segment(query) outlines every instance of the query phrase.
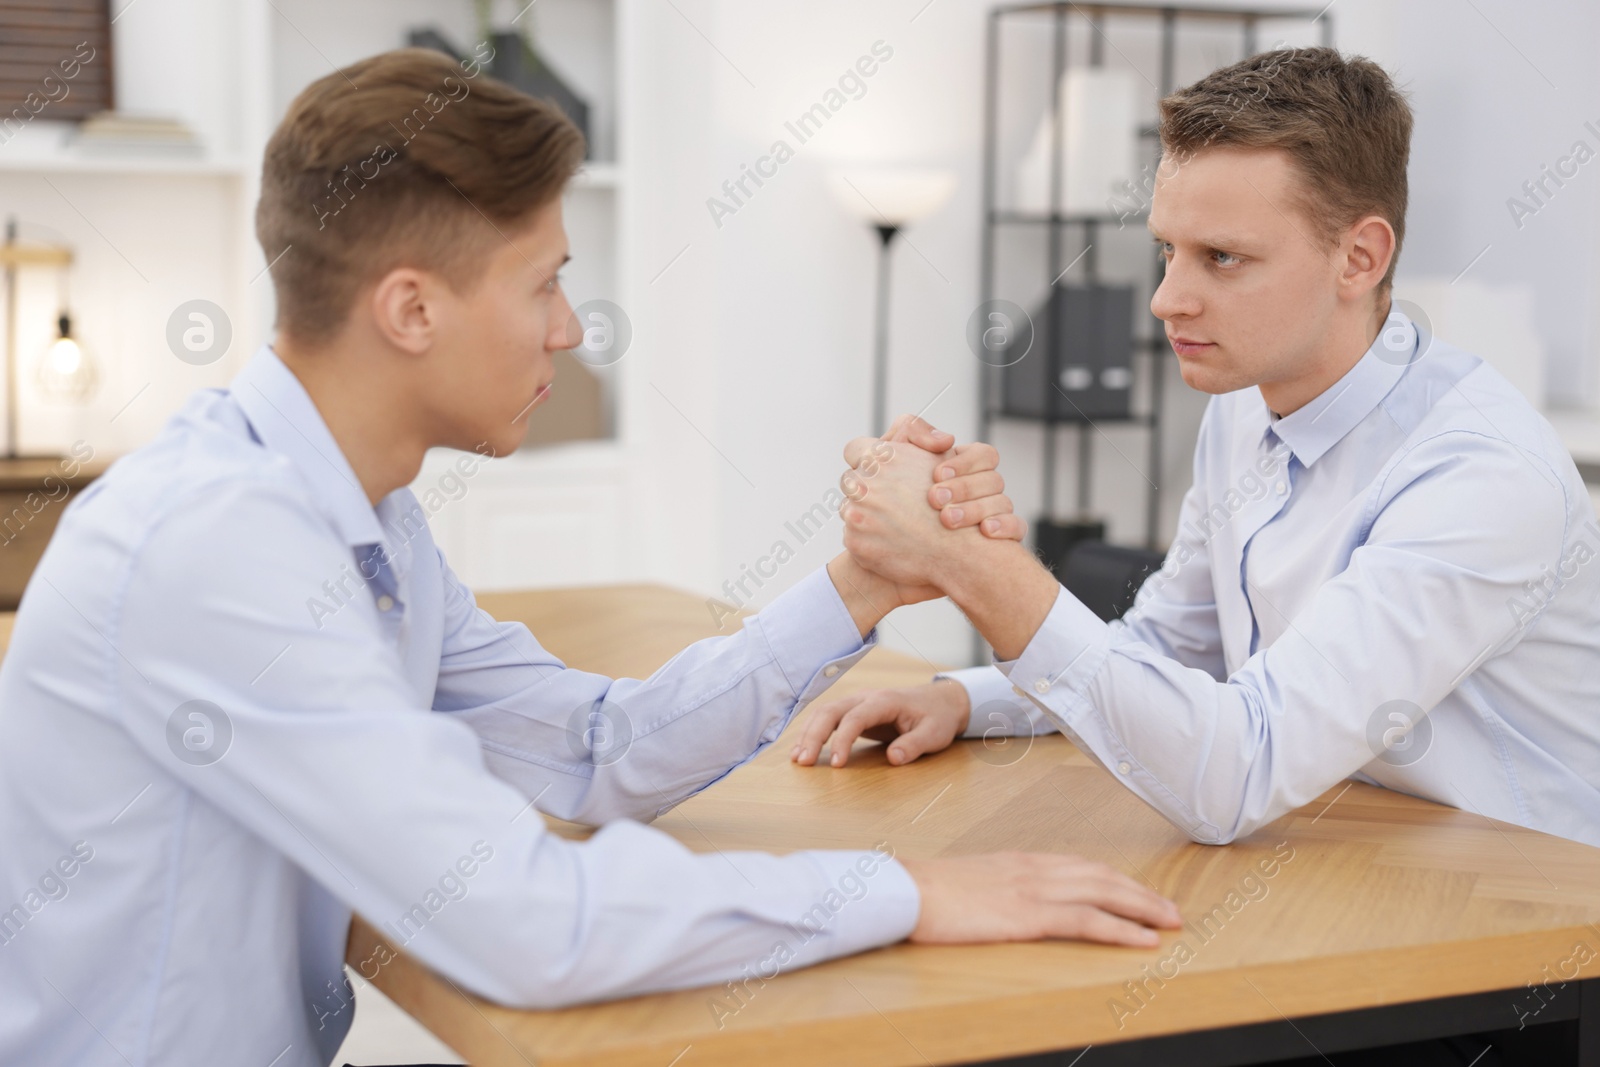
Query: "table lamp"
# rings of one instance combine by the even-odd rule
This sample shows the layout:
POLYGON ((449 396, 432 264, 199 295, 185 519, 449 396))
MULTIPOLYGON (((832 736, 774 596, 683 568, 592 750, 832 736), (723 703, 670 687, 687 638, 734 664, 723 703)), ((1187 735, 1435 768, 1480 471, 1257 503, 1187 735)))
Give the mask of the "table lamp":
POLYGON ((6 422, 4 459, 18 458, 18 418, 20 382, 18 370, 17 291, 18 271, 24 267, 54 267, 61 271, 61 295, 58 306, 57 334, 44 351, 37 367, 37 386, 44 397, 68 403, 81 403, 91 395, 98 380, 96 364, 73 333, 72 319, 66 300, 66 270, 73 262, 73 252, 67 245, 19 240, 16 218, 7 220, 4 245, 0 245, 0 265, 4 268, 6 303, 6 341, 5 364, 6 394, 6 422))
POLYGON ((830 174, 830 188, 843 208, 874 227, 880 239, 875 324, 872 433, 881 434, 887 430, 887 401, 889 278, 892 241, 902 227, 926 217, 944 205, 955 189, 956 177, 951 171, 922 168, 868 168, 836 170, 830 174))

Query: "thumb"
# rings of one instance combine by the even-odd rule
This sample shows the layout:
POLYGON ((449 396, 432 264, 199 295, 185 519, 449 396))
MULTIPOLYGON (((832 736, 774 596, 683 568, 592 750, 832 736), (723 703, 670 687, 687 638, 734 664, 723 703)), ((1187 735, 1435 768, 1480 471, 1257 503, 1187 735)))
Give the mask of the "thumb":
POLYGON ((921 417, 914 415, 903 415, 896 419, 885 439, 896 441, 904 441, 931 453, 943 453, 955 445, 954 435, 937 429, 921 417))
POLYGON ((927 715, 910 730, 900 735, 890 744, 887 755, 888 761, 893 765, 902 765, 913 761, 922 755, 948 748, 953 739, 935 716, 927 715))

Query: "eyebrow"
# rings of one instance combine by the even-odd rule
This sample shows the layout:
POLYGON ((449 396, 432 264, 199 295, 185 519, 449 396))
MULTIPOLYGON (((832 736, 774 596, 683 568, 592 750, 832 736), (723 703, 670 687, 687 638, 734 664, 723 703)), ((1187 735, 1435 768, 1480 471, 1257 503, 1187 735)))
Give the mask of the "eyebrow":
MULTIPOLYGON (((1207 239, 1198 240, 1191 243, 1210 248, 1217 249, 1240 248, 1249 246, 1251 242, 1237 235, 1225 234, 1219 234, 1207 239)), ((1162 241, 1167 240, 1150 225, 1147 218, 1147 228, 1155 240, 1162 241)))

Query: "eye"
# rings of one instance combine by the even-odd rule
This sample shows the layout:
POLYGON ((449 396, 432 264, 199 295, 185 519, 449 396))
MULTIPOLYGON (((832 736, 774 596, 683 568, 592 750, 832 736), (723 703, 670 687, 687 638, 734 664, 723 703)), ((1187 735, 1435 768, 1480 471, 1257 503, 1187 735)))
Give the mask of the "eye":
POLYGON ((1238 257, 1230 253, 1219 250, 1213 250, 1211 254, 1213 260, 1219 267, 1229 267, 1238 265, 1241 261, 1238 257))
POLYGON ((1173 252, 1173 247, 1170 243, 1157 239, 1154 242, 1158 256, 1164 259, 1170 259, 1173 252))
POLYGON ((541 287, 542 292, 552 294, 558 291, 561 285, 561 278, 559 273, 549 276, 541 287))

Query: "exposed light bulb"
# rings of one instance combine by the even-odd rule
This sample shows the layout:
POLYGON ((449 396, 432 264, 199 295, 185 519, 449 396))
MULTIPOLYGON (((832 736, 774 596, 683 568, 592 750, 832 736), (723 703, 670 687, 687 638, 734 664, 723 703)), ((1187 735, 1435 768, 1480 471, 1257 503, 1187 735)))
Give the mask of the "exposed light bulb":
POLYGON ((50 344, 38 366, 37 380, 41 393, 49 399, 71 403, 81 403, 91 395, 97 383, 98 376, 94 361, 73 335, 70 316, 64 312, 58 318, 58 337, 50 344))
POLYGON ((52 374, 66 377, 76 374, 83 363, 83 354, 76 340, 69 337, 57 338, 50 348, 47 357, 52 374))

